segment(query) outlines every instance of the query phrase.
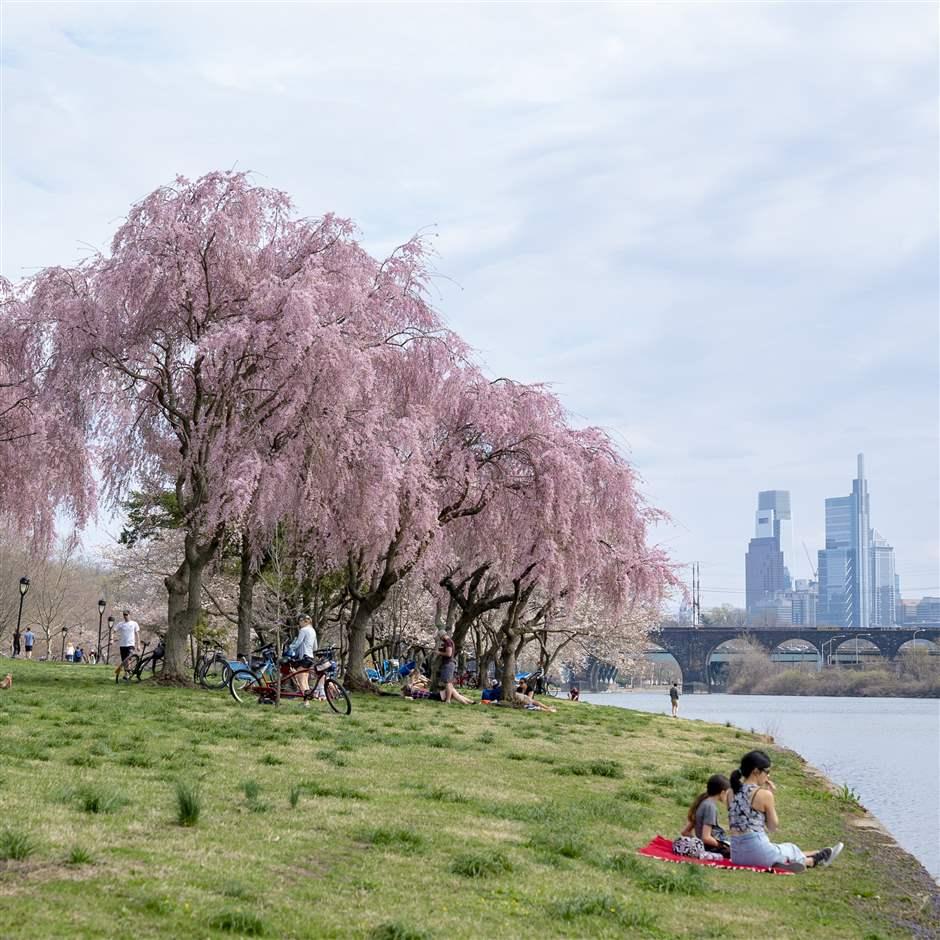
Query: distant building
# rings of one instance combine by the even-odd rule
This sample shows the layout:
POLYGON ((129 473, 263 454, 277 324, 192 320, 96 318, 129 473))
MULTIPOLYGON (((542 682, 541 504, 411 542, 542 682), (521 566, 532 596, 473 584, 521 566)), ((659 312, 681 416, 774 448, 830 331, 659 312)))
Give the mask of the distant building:
POLYGON ((755 537, 750 540, 745 558, 746 592, 746 610, 749 616, 756 616, 759 612, 759 605, 763 604, 762 612, 766 615, 768 603, 772 608, 776 603, 777 595, 790 590, 790 575, 786 565, 785 547, 790 541, 791 516, 789 492, 780 490, 761 491, 758 495, 758 509, 755 516, 755 537))
POLYGON ((872 592, 871 585, 871 537, 869 496, 864 471, 864 455, 858 454, 858 473, 849 496, 825 499, 826 548, 818 554, 818 598, 817 619, 819 623, 841 627, 863 629, 871 625, 872 592))
POLYGON ((940 622, 940 597, 925 596, 917 603, 915 616, 916 622, 929 623, 940 622))
POLYGON ((898 581, 895 570, 895 556, 894 549, 877 531, 873 531, 871 542, 871 587, 872 591, 871 626, 893 626, 897 621, 897 591, 898 581))
POLYGON ((755 603, 754 609, 751 613, 749 619, 752 625, 767 627, 787 627, 791 625, 793 614, 791 596, 789 592, 781 591, 771 596, 762 598, 755 603))
POLYGON ((817 622, 817 609, 818 585, 816 581, 797 579, 794 584, 794 590, 790 593, 791 613, 791 620, 792 624, 814 629, 817 622))

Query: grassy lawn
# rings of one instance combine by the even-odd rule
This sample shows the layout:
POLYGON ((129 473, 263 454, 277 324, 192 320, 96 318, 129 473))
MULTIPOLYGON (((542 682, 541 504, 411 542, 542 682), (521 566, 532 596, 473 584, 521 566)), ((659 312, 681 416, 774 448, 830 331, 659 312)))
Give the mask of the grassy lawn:
POLYGON ((634 850, 656 834, 675 835, 687 806, 711 772, 731 770, 742 753, 759 743, 754 736, 729 728, 584 704, 561 704, 557 716, 481 706, 446 706, 387 697, 355 697, 351 717, 339 717, 320 707, 237 705, 224 693, 113 684, 104 668, 4 661, 2 671, 13 670, 14 689, 0 693, 0 932, 10 938, 171 937, 371 938, 546 937, 773 938, 798 935, 854 938, 933 936, 936 893, 916 862, 850 823, 857 810, 823 788, 793 754, 772 748, 784 838, 813 849, 842 839, 847 850, 831 869, 788 877, 718 871, 639 859, 634 850), (180 797, 199 815, 193 826, 179 824, 180 797))

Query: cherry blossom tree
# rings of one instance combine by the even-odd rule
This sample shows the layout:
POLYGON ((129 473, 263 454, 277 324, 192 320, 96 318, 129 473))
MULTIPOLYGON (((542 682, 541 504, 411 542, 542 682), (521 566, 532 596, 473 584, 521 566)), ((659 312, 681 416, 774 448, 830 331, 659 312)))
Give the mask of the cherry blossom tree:
POLYGON ((42 554, 53 541, 56 511, 82 525, 94 508, 94 489, 83 431, 84 425, 81 403, 74 398, 62 400, 50 394, 49 380, 50 366, 46 331, 30 318, 25 289, 18 290, 8 281, 0 277, 0 512, 17 530, 30 538, 36 551, 42 554))
POLYGON ((106 498, 117 502, 132 487, 173 490, 182 519, 183 557, 167 579, 168 619, 165 674, 183 680, 187 639, 200 612, 202 575, 217 551, 228 526, 259 522, 267 529, 282 515, 278 487, 298 465, 298 448, 316 435, 316 425, 346 425, 343 400, 369 385, 369 348, 415 333, 435 330, 439 323, 422 298, 421 245, 410 242, 381 265, 356 244, 351 223, 329 215, 317 220, 295 219, 286 194, 254 186, 244 173, 212 173, 194 182, 181 178, 135 205, 113 239, 109 256, 96 256, 72 269, 43 270, 31 283, 31 320, 46 325, 53 343, 54 381, 61 400, 72 401, 78 390, 88 413, 84 427, 99 445, 106 498))

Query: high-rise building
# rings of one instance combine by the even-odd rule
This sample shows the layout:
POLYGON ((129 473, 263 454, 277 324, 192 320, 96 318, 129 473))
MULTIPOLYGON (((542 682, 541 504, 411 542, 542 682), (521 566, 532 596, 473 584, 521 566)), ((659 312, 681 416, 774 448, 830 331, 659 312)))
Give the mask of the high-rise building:
POLYGON ((750 540, 745 558, 746 590, 746 609, 749 615, 767 617, 769 602, 773 601, 772 608, 778 610, 775 599, 778 594, 788 591, 790 587, 790 576, 787 568, 784 547, 790 540, 791 517, 789 491, 761 491, 758 495, 758 508, 755 518, 755 537, 750 540))
POLYGON ((793 591, 789 595, 791 603, 791 622, 795 624, 811 628, 816 626, 817 620, 817 615, 816 611, 818 586, 816 581, 797 579, 794 583, 793 591))
POLYGON ((863 629, 871 625, 871 610, 872 606, 870 502, 864 471, 864 455, 858 454, 858 473, 849 496, 825 499, 826 548, 819 553, 817 621, 821 624, 863 629))
POLYGON ((897 585, 898 581, 895 571, 895 556, 893 547, 874 529, 871 541, 871 579, 872 593, 871 626, 893 626, 897 621, 897 585))

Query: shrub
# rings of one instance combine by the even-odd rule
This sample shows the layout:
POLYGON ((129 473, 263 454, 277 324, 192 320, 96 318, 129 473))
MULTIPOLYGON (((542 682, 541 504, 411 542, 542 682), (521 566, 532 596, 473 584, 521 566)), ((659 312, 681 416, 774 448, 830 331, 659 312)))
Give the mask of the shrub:
POLYGON ((449 869, 454 873, 469 878, 475 878, 512 872, 512 865, 509 859, 502 853, 497 851, 488 853, 466 853, 456 856, 449 869))
POLYGON ((252 801, 256 800, 260 793, 260 786, 255 780, 243 781, 241 787, 247 800, 252 801))
POLYGON ((70 865, 78 865, 91 864, 93 861, 91 854, 88 850, 82 847, 77 846, 72 848, 66 859, 66 863, 70 865))
POLYGON ((240 911, 225 911, 218 914, 209 921, 209 926, 214 929, 239 934, 245 936, 263 936, 265 931, 263 922, 255 915, 240 911))
POLYGON ((94 814, 107 814, 115 812, 122 807, 127 804, 128 800, 120 794, 97 786, 90 785, 79 789, 76 795, 80 806, 83 811, 94 814))
POLYGON ((409 852, 414 851, 422 846, 424 841, 420 835, 408 829, 380 827, 362 832, 363 840, 377 847, 384 847, 403 852, 409 852))
POLYGON ((295 784, 290 787, 288 798, 290 805, 293 809, 297 806, 303 789, 301 785, 295 784))
POLYGON ((180 826, 191 827, 196 825, 200 817, 202 806, 202 798, 198 785, 183 781, 177 781, 175 790, 177 805, 177 820, 180 826))
POLYGON ((6 828, 0 832, 0 860, 25 860, 35 853, 37 848, 36 844, 30 835, 24 831, 10 828, 6 828))
POLYGON ((412 928, 399 922, 390 922, 377 927, 370 936, 370 940, 431 940, 431 935, 423 931, 412 928))

